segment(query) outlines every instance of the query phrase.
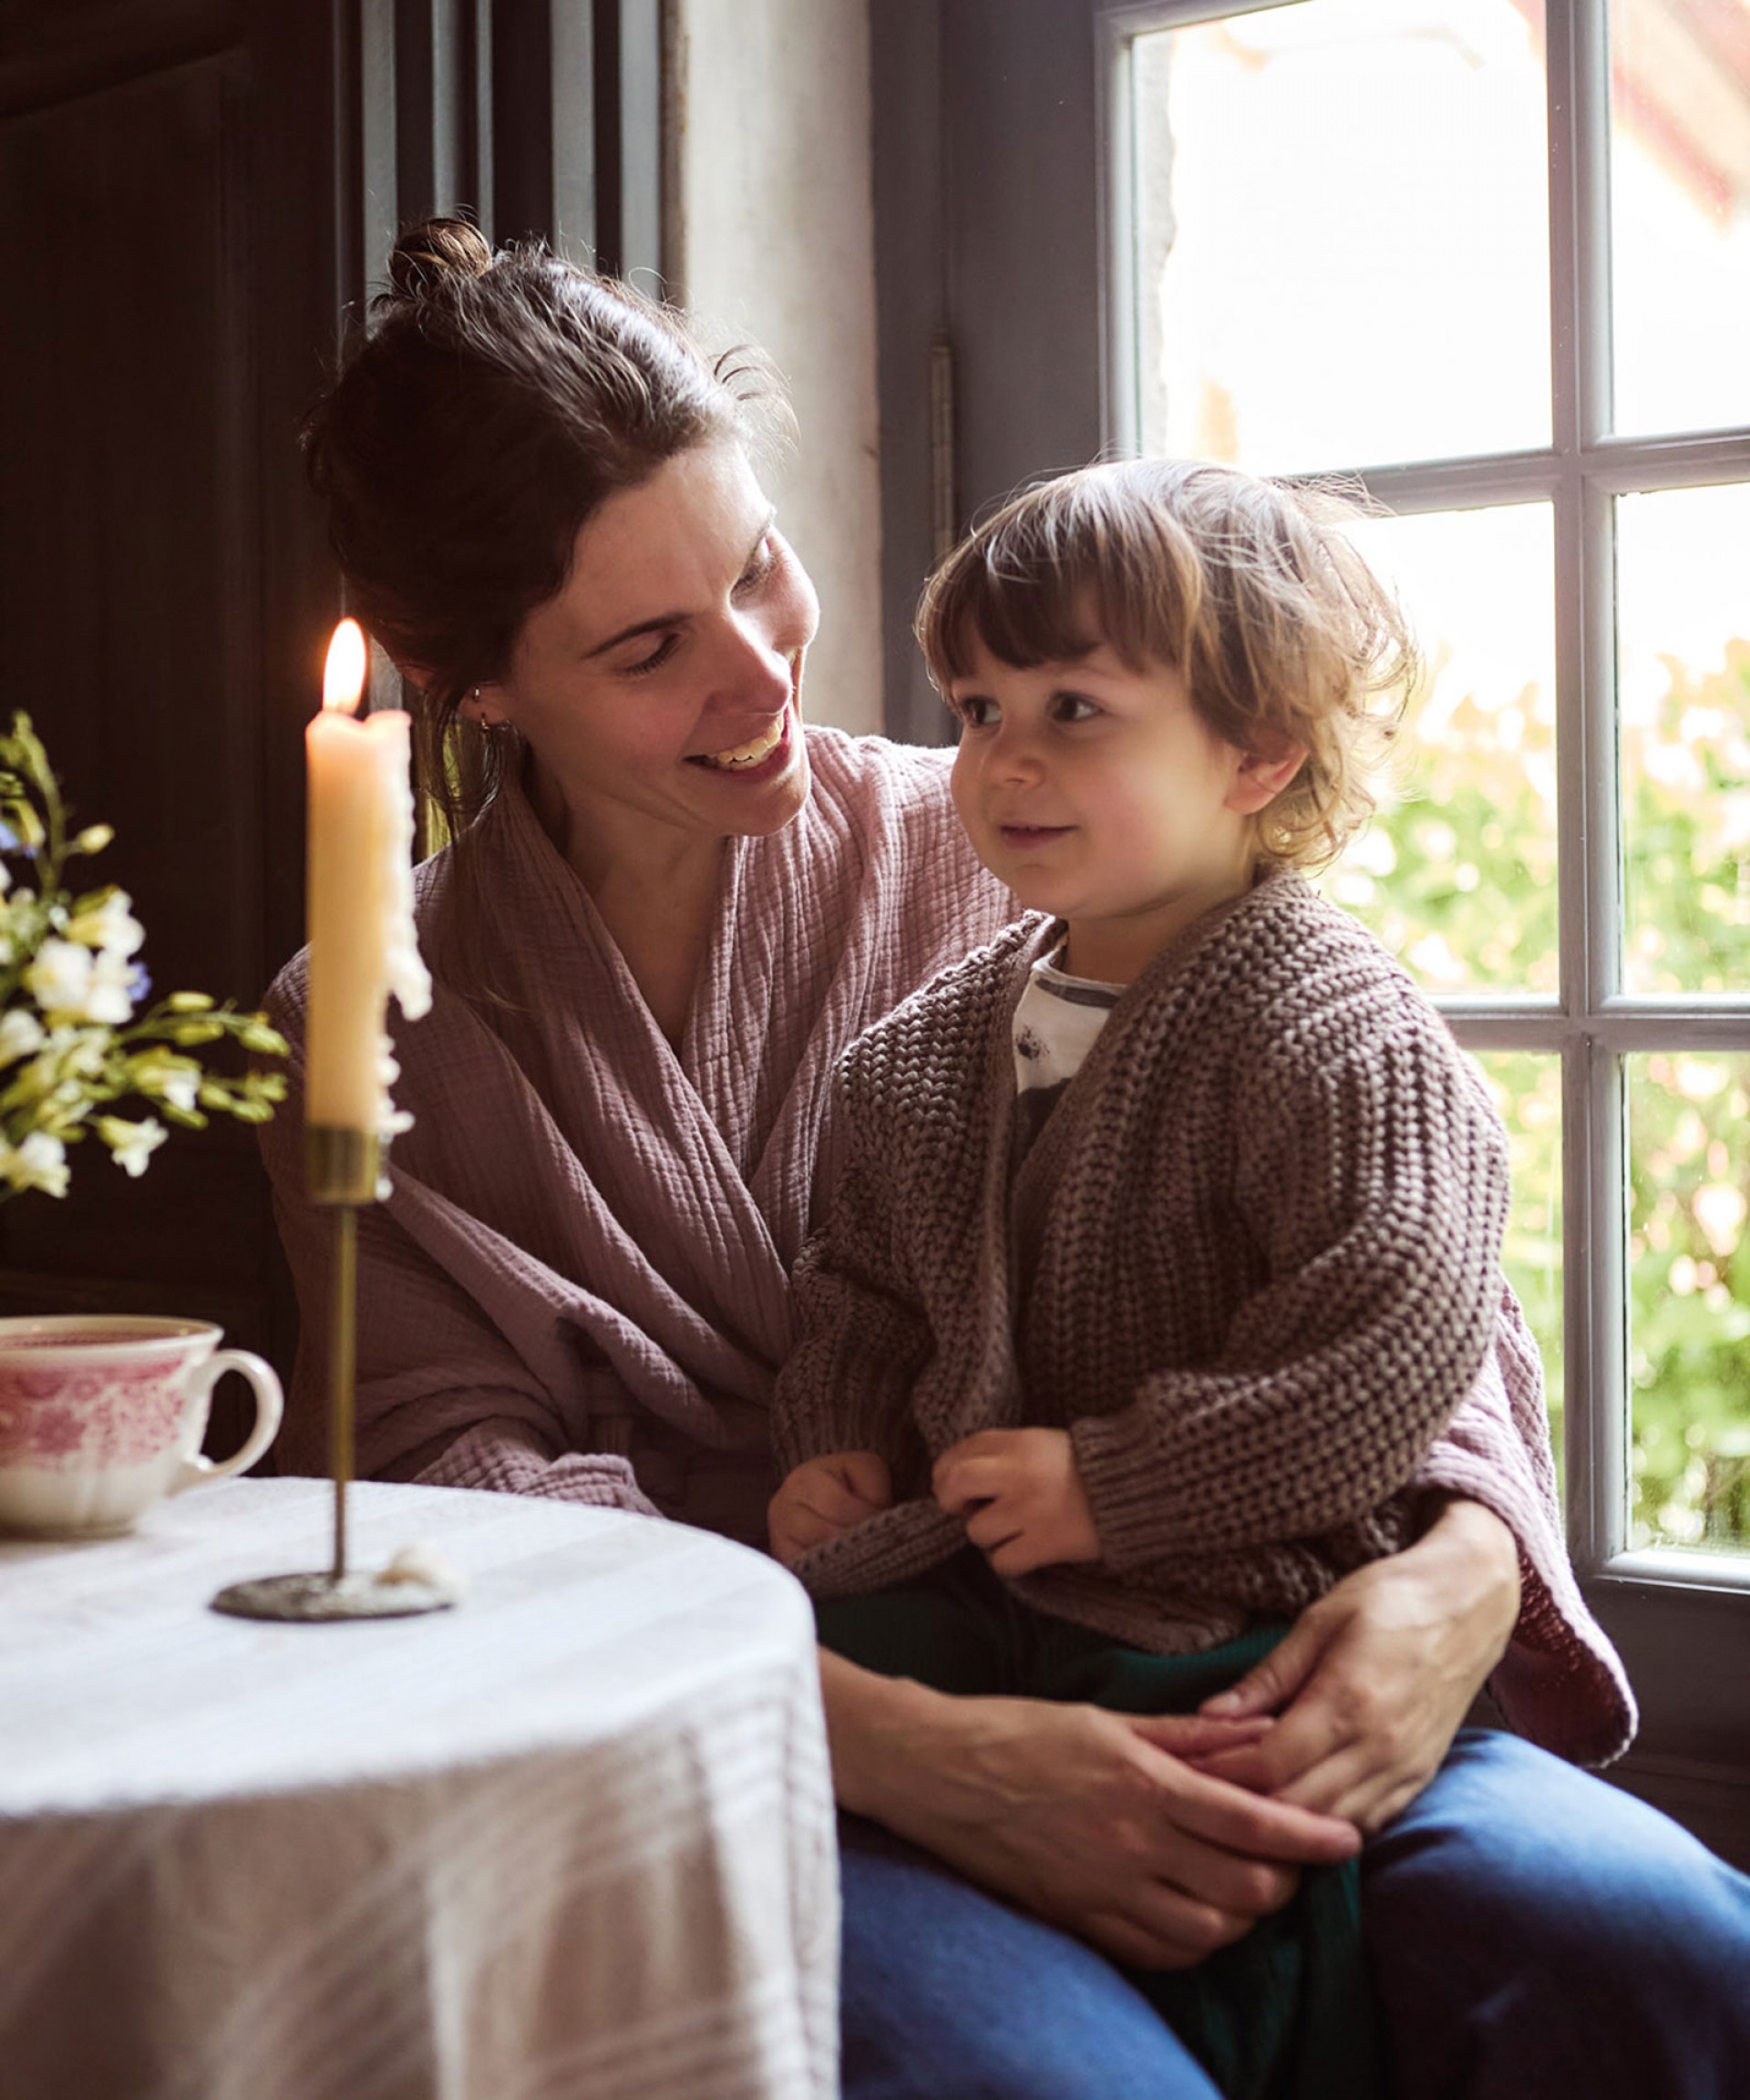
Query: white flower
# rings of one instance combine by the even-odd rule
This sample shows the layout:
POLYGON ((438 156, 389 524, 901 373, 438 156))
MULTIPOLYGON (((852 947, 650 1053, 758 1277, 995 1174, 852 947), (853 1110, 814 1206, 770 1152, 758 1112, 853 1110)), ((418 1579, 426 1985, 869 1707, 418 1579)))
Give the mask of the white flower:
POLYGON ((111 955, 125 957, 133 953, 145 939, 144 928, 130 915, 131 899, 126 891, 113 888, 103 891, 98 902, 72 918, 66 929, 68 939, 111 955))
POLYGON ((0 1068, 21 1058, 34 1055, 46 1040, 44 1031, 35 1016, 18 1007, 0 1014, 0 1068))
POLYGON ((108 1039, 108 1031, 102 1028, 65 1026, 54 1027, 47 1038, 44 1056, 38 1061, 43 1069, 53 1076, 54 1082, 95 1078, 102 1073, 108 1039))
POLYGON ((123 951, 105 948, 95 956, 83 1011, 86 1018, 95 1023, 119 1025, 130 1020, 133 1009, 129 990, 135 970, 123 951))
POLYGON ((65 1013, 77 1016, 83 1014, 95 961, 89 949, 72 942, 52 938, 44 941, 35 958, 24 973, 24 985, 46 1013, 65 1013))
POLYGON ((116 1163, 133 1178, 139 1178, 146 1169, 151 1152, 165 1141, 169 1131, 154 1118, 132 1122, 111 1117, 99 1117, 97 1126, 98 1134, 109 1148, 116 1163))
POLYGON ((0 1138, 0 1179, 17 1189, 40 1189, 52 1197, 64 1197, 67 1188, 69 1170, 65 1162, 65 1146, 59 1138, 37 1132, 26 1137, 15 1149, 0 1138))
POLYGON ((140 1075, 140 1090, 158 1096, 173 1107, 186 1113, 192 1112, 197 1105, 200 1074, 198 1069, 187 1065, 166 1065, 152 1067, 140 1075))

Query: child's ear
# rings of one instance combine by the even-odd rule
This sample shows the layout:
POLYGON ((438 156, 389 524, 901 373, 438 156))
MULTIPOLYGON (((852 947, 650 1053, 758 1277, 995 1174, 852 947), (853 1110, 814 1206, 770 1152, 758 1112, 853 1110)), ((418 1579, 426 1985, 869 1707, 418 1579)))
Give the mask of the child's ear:
POLYGON ((1261 812, 1289 786, 1307 759, 1307 750, 1297 745, 1283 745, 1274 756, 1253 753, 1242 754, 1224 806, 1230 809, 1247 816, 1261 812))

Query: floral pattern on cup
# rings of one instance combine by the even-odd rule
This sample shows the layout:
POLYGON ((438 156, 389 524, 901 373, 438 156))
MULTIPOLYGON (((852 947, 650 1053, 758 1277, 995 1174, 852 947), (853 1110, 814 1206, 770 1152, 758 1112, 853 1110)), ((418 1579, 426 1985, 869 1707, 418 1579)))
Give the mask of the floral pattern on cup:
POLYGON ((0 1464, 26 1464, 52 1470, 76 1466, 136 1464, 150 1458, 173 1438, 188 1402, 180 1364, 160 1361, 82 1373, 0 1365, 0 1464))

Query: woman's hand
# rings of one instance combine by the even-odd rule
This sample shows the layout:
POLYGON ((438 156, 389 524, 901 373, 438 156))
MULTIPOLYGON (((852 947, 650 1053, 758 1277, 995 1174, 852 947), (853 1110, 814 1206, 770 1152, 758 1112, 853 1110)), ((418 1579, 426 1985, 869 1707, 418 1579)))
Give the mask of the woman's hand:
POLYGON ((932 1487, 937 1501, 949 1515, 964 1516, 967 1540, 983 1552, 995 1573, 1008 1578, 1048 1565, 1095 1560, 1100 1556, 1099 1539, 1069 1435, 1059 1429, 1032 1427, 979 1432, 943 1453, 933 1467, 932 1487))
POLYGON ((824 1456, 803 1463, 788 1474, 768 1505, 768 1530, 773 1555, 788 1567, 808 1549, 890 1507, 891 1478, 886 1461, 874 1452, 856 1451, 824 1456))
POLYGON ((870 1817, 963 1871, 971 1879, 1086 1940, 1114 1958, 1143 1969, 1191 1967, 1289 1900, 1302 1865, 1349 1858, 1360 1843, 1352 1826, 1262 1797, 1202 1772, 1159 1747, 1158 1738, 1206 1749, 1251 1738, 1261 1724, 1179 1718, 1167 1722, 1015 1698, 951 1698, 908 1681, 881 1678, 825 1651, 820 1659, 837 1788, 844 1807, 870 1817))
POLYGON ((1352 1573, 1303 1613, 1279 1646, 1231 1690, 1205 1704, 1206 1716, 1281 1716, 1257 1743, 1231 1751, 1191 1754, 1201 1771, 1232 1779, 1277 1799, 1345 1818, 1365 1833, 1379 1829, 1420 1792, 1436 1770, 1474 1698, 1507 1647, 1520 1606, 1517 1546, 1508 1527, 1477 1503, 1453 1499, 1414 1546, 1352 1573))

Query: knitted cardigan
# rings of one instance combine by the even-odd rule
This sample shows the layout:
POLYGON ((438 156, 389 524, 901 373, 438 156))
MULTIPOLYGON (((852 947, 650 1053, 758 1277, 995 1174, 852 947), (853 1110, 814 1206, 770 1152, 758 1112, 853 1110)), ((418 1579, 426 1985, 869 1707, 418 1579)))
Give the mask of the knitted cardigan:
POLYGON ((1068 1428, 1102 1545, 1098 1563, 1042 1569, 1013 1585, 1033 1605, 1158 1654, 1223 1640, 1258 1614, 1295 1615, 1352 1569, 1410 1542, 1426 1490, 1449 1488, 1496 1508, 1518 1538, 1525 1581, 1522 1623, 1492 1688, 1509 1721, 1546 1745, 1592 1762, 1616 1755, 1632 1731, 1632 1705, 1619 1662, 1580 1600, 1560 1539, 1537 1354, 1498 1266, 1508 1193, 1505 1138, 1480 1082, 1435 1010, 1368 932, 1284 872, 1198 922, 1129 986, 1030 1152, 1012 1168, 1014 1092, 1009 1026, 1031 963, 1061 938, 1061 924, 1027 920, 908 1002, 851 1048, 837 1075, 849 1151, 835 1207, 797 1271, 799 1345, 778 1382, 774 1426, 781 1463, 852 1447, 880 1450, 895 1468, 896 1507, 809 1551, 796 1570, 818 1596, 875 1590, 912 1578, 962 1548, 964 1528, 929 1498, 929 1465, 979 1429, 1032 1424, 1068 1428))

